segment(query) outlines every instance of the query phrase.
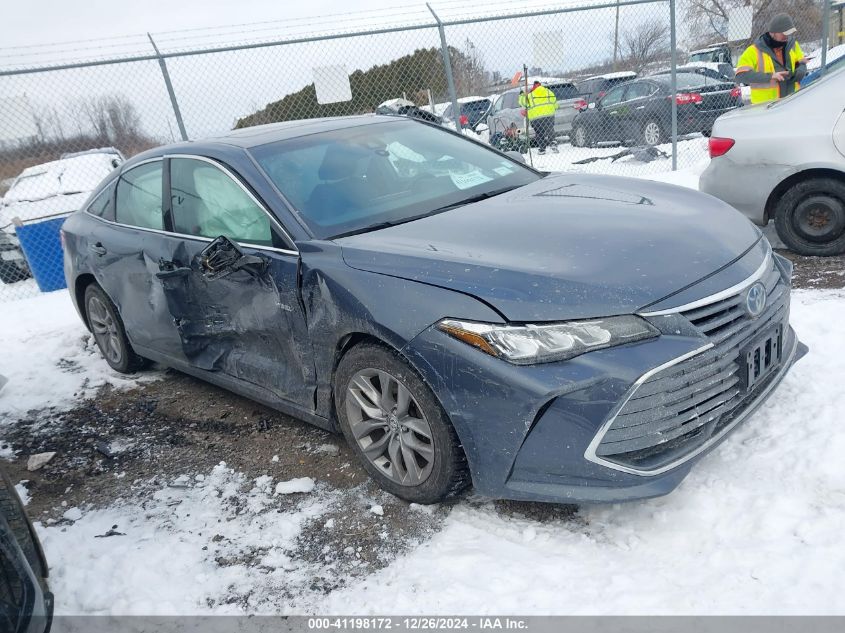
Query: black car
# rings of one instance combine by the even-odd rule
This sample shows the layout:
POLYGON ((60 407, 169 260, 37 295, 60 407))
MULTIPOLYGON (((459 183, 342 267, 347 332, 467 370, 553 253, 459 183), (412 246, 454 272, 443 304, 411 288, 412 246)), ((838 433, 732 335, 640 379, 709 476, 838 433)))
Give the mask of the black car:
POLYGON ((14 487, 4 473, 0 472, 0 631, 18 633, 48 633, 51 627, 53 611, 53 597, 46 586, 48 567, 36 533, 26 514, 14 487))
POLYGON ((609 73, 595 76, 582 80, 577 83, 578 96, 583 100, 583 109, 599 100, 603 97, 614 87, 622 83, 628 82, 636 78, 637 74, 631 71, 621 71, 619 72, 609 73))
POLYGON ((580 112, 573 122, 572 144, 579 147, 591 146, 599 142, 622 142, 631 141, 652 146, 667 142, 671 132, 672 100, 677 104, 677 125, 679 134, 698 132, 709 135, 715 120, 722 114, 742 105, 740 89, 730 81, 714 81, 699 74, 679 73, 677 77, 677 93, 672 95, 670 75, 657 75, 628 82, 615 87, 593 106, 580 112))

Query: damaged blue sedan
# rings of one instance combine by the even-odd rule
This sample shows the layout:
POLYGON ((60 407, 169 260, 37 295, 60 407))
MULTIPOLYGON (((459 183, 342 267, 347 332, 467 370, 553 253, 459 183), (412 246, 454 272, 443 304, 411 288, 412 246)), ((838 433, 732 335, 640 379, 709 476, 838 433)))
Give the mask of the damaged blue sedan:
POLYGON ((773 252, 759 230, 728 205, 697 192, 654 182, 581 174, 543 174, 506 155, 437 126, 396 117, 369 116, 283 123, 235 131, 223 137, 153 149, 122 164, 64 224, 65 268, 70 294, 108 363, 119 372, 132 372, 155 360, 345 436, 364 467, 383 488, 410 502, 432 503, 457 495, 472 483, 477 493, 491 497, 558 502, 619 501, 663 495, 675 488, 697 460, 758 409, 805 350, 789 324, 791 263, 773 252))

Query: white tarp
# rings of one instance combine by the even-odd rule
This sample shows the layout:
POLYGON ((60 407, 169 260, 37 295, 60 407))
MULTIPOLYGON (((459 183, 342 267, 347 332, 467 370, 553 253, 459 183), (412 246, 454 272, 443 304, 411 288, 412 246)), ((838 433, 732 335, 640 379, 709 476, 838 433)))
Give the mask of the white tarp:
POLYGON ((31 106, 26 96, 0 97, 0 144, 20 141, 29 139, 38 135, 38 130, 31 106))
POLYGON ((351 87, 347 70, 344 65, 337 65, 333 66, 325 66, 313 68, 313 73, 317 102, 320 104, 326 104, 349 101, 352 99, 351 87))
POLYGON ((742 6, 731 9, 728 9, 728 41, 737 41, 750 39, 752 34, 753 6, 742 6))
POLYGON ((563 52, 567 46, 567 42, 563 31, 548 31, 546 32, 537 32, 532 34, 532 59, 534 67, 540 69, 544 72, 556 72, 563 68, 563 52))

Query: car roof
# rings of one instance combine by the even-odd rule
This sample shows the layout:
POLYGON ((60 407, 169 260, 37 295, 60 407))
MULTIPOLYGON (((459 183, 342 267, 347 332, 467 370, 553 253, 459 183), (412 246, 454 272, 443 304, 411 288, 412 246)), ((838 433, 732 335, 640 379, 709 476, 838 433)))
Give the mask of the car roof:
POLYGON ((637 76, 637 73, 630 71, 621 71, 615 72, 601 74, 585 78, 581 81, 588 81, 598 79, 614 79, 633 78, 637 76))
POLYGON ((165 154, 181 152, 191 154, 201 154, 216 147, 218 151, 221 145, 246 149, 281 141, 339 129, 394 122, 398 119, 406 121, 414 119, 392 115, 360 115, 287 121, 237 129, 224 134, 196 140, 165 145, 135 155, 123 165, 124 169, 130 168, 136 164, 145 160, 159 157, 165 154))

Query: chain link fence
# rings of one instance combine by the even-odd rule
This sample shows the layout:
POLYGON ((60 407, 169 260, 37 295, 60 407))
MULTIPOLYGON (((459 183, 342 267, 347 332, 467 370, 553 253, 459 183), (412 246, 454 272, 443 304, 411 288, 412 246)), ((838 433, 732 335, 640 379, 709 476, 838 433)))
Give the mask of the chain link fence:
POLYGON ((734 83, 734 68, 741 52, 763 32, 772 16, 783 10, 793 16, 811 71, 842 56, 842 2, 810 0, 671 0, 594 1, 558 6, 536 0, 519 4, 493 0, 480 9, 461 0, 444 0, 397 13, 362 12, 325 20, 335 28, 315 34, 313 22, 290 22, 252 25, 232 34, 210 29, 20 50, 0 56, 0 303, 63 287, 59 226, 67 214, 81 207, 92 189, 124 159, 153 146, 278 121, 379 112, 418 118, 453 129, 505 151, 520 151, 533 166, 545 170, 581 170, 639 177, 675 169, 699 169, 707 160, 707 137, 717 115, 748 102, 748 89, 734 83))

